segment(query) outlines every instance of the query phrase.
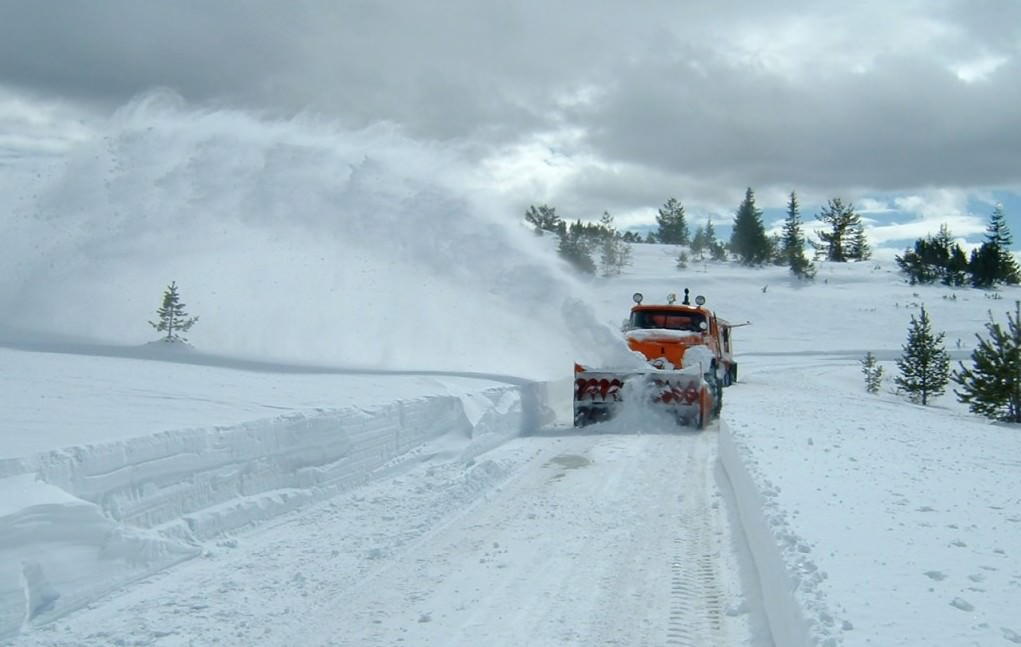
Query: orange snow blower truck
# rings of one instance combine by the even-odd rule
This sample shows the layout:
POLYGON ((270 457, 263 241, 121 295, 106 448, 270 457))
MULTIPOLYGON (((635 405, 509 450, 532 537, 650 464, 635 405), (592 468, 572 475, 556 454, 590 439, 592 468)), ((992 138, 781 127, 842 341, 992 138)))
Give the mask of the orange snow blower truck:
POLYGON ((630 317, 624 327, 628 348, 643 355, 648 364, 646 368, 615 370, 591 368, 575 363, 574 424, 580 426, 611 418, 625 400, 645 400, 672 412, 680 424, 703 428, 721 412, 723 388, 736 381, 737 365, 733 358, 731 332, 735 326, 717 317, 705 304, 704 296, 696 296, 694 306, 689 302, 689 290, 685 288, 682 303, 676 303, 676 294, 669 295, 665 304, 645 304, 642 293, 634 293, 630 317))

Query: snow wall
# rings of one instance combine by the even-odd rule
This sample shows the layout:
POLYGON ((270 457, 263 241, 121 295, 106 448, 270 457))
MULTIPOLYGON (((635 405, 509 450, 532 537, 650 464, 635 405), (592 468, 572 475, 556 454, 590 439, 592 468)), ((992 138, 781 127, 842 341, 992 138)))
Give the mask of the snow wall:
POLYGON ((804 561, 798 553, 795 535, 788 530, 784 514, 775 501, 771 484, 757 468, 753 453, 725 423, 721 421, 718 455, 733 490, 738 514, 745 537, 754 562, 761 591, 761 597, 774 645, 788 647, 809 647, 827 643, 819 640, 817 623, 810 622, 808 613, 796 593, 803 579, 791 569, 804 561))
POLYGON ((0 461, 0 638, 16 634, 24 627, 45 624, 123 585, 202 554, 202 543, 244 526, 282 514, 391 473, 441 452, 454 451, 470 471, 475 457, 523 432, 553 422, 552 384, 535 383, 518 386, 499 386, 461 397, 439 395, 400 401, 369 409, 355 408, 290 415, 233 426, 170 431, 113 442, 66 448, 26 458, 0 461))

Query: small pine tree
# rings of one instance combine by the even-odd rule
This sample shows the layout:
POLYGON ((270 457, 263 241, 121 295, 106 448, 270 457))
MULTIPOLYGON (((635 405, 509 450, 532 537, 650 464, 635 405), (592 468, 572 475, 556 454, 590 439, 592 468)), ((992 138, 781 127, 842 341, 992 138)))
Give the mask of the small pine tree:
POLYGON ((688 267, 689 259, 687 252, 681 250, 675 260, 676 268, 679 270, 685 269, 688 267))
POLYGON ((727 261, 727 256, 726 246, 722 242, 717 239, 714 227, 710 218, 707 221, 704 231, 705 243, 706 247, 710 252, 711 259, 715 261, 727 261))
POLYGON ((790 195, 781 241, 782 255, 791 272, 799 279, 810 279, 814 277, 816 272, 815 265, 805 256, 805 240, 802 230, 802 223, 800 217, 800 210, 796 194, 793 190, 790 195))
POLYGON ((712 260, 717 261, 727 261, 728 259, 726 246, 721 242, 717 241, 710 249, 710 255, 712 260))
POLYGON ((558 254, 578 271, 588 274, 595 274, 597 267, 592 257, 591 240, 586 234, 585 226, 579 220, 560 234, 560 240, 558 248, 558 254))
POLYGON ((930 398, 943 394, 950 377, 949 357, 944 345, 944 333, 933 335, 929 317, 923 305, 919 318, 912 315, 908 333, 907 343, 903 346, 903 353, 897 364, 900 374, 895 380, 899 388, 907 393, 910 400, 926 405, 930 398))
POLYGON ((772 255, 772 247, 762 221, 762 212, 756 207, 753 190, 749 186, 746 190, 745 197, 737 210, 730 242, 731 251, 746 265, 761 265, 770 259, 772 255))
POLYGON ((1002 205, 996 204, 987 229, 986 239, 987 243, 995 247, 998 257, 996 280, 1013 286, 1021 283, 1021 270, 1011 252, 1012 237, 1007 226, 1005 215, 1002 205))
POLYGON ((816 218, 830 226, 829 231, 817 230, 816 234, 822 242, 816 247, 823 252, 827 260, 835 262, 846 262, 850 260, 865 260, 869 253, 860 216, 856 213, 852 204, 845 205, 840 198, 829 199, 827 206, 823 208, 816 218))
POLYGON ((602 276, 607 277, 621 274, 623 267, 631 264, 631 247, 616 230, 613 225, 613 217, 606 211, 600 219, 599 229, 595 237, 599 238, 600 258, 600 265, 602 276))
POLYGON ((997 285, 1000 277, 1001 263, 1001 255, 998 247, 993 242, 985 241, 977 248, 972 250, 968 265, 968 272, 970 273, 972 286, 978 288, 991 288, 997 285))
POLYGON ((879 365, 874 355, 869 351, 861 361, 862 368, 862 372, 865 376, 866 389, 868 393, 875 394, 879 392, 884 371, 883 367, 879 365))
POLYGON ((769 236, 770 248, 771 252, 770 263, 776 266, 784 266, 787 264, 787 260, 783 250, 783 244, 782 237, 778 234, 775 233, 769 236))
POLYGON ((704 259, 704 253, 708 245, 706 237, 706 231, 704 227, 700 225, 696 229, 694 234, 691 239, 690 248, 691 253, 695 256, 696 260, 701 261, 704 259))
POLYGON ((625 267, 631 265, 632 253, 631 245, 620 236, 611 236, 605 237, 601 245, 600 262, 602 273, 605 277, 620 275, 625 267))
POLYGON ((658 229, 655 235, 656 241, 663 244, 671 244, 684 245, 689 243, 689 234, 683 205, 671 197, 658 211, 656 218, 658 229))
POLYGON ((960 287, 966 284, 967 280, 968 261, 962 248, 959 244, 954 244, 951 250, 951 255, 942 280, 942 284, 952 287, 960 287))
POLYGON ((180 334, 186 332, 198 321, 198 317, 190 317, 184 310, 185 304, 181 302, 177 289, 176 282, 172 282, 167 288, 163 296, 162 304, 157 311, 158 322, 149 321, 148 323, 158 331, 167 333, 161 340, 168 343, 188 342, 186 338, 180 334))
POLYGON ((985 325, 990 337, 986 340, 976 333, 979 344, 971 355, 973 366, 970 370, 961 363, 952 378, 962 388, 954 391, 960 401, 969 405, 970 411, 989 418, 1014 423, 1021 422, 1021 301, 1017 301, 1013 317, 1008 312, 1008 323, 1006 332, 999 324, 994 322, 990 311, 990 321, 985 325))

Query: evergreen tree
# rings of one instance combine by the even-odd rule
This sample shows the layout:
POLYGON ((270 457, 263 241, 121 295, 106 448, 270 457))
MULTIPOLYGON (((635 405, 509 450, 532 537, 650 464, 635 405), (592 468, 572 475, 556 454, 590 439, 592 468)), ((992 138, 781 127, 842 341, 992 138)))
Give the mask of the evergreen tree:
POLYGON ((933 283, 938 275, 938 267, 932 263, 933 252, 931 240, 918 238, 914 243, 913 249, 906 250, 903 255, 895 255, 895 261, 903 273, 907 275, 910 285, 933 283))
POLYGON ((829 199, 827 206, 823 208, 816 218, 829 226, 829 230, 817 230, 816 234, 822 242, 821 247, 827 260, 838 262, 846 262, 850 260, 865 260, 870 254, 864 234, 864 229, 860 217, 855 211, 852 204, 845 205, 840 198, 829 199))
POLYGON ((919 319, 912 315, 907 342, 903 347, 903 353, 897 364, 900 374, 895 380, 899 388, 908 393, 910 400, 926 405, 929 398, 943 394, 950 377, 949 356, 943 343, 944 333, 933 335, 929 317, 923 305, 919 319))
POLYGON ((787 208, 787 215, 784 222, 781 244, 781 254, 790 270, 797 278, 809 279, 814 277, 816 271, 814 265, 805 255, 805 240, 802 230, 802 222, 800 216, 800 210, 796 194, 792 190, 787 208))
POLYGON ((698 261, 704 260, 705 252, 708 251, 711 259, 718 261, 727 261, 726 247, 722 242, 717 239, 714 227, 710 217, 704 226, 699 226, 696 230, 690 246, 692 253, 696 255, 698 261))
POLYGON ((943 222, 935 236, 929 238, 933 252, 934 258, 932 259, 935 265, 941 269, 945 269, 950 265, 950 261, 953 254, 954 240, 947 224, 943 222))
POLYGON ((1021 302, 1015 302, 1015 311, 1012 317, 1008 312, 1007 331, 993 321, 990 311, 990 321, 985 325, 990 338, 984 339, 976 333, 979 345, 973 352, 971 358, 974 365, 969 369, 959 362, 959 370, 954 373, 953 380, 962 388, 954 391, 960 401, 969 405, 970 411, 989 418, 1014 423, 1021 422, 1021 302))
POLYGON ((990 218, 990 222, 986 229, 987 236, 987 240, 994 243, 1001 249, 1009 249, 1012 243, 1012 237, 1006 224, 1005 214, 1002 204, 996 204, 990 218))
POLYGON ((974 288, 989 288, 994 286, 999 282, 1002 256, 998 247, 990 241, 985 241, 976 249, 972 249, 968 265, 968 270, 971 276, 971 283, 974 288))
POLYGON ((941 283, 948 286, 957 287, 965 285, 968 266, 968 262, 963 250, 959 244, 954 241, 948 226, 944 223, 940 227, 936 236, 931 239, 932 246, 937 258, 938 272, 941 283))
POLYGON ((759 265, 769 260, 772 254, 770 241, 766 234, 762 219, 762 213, 755 205, 754 193, 750 187, 746 189, 745 197, 738 209, 735 216, 734 226, 730 242, 730 249, 745 265, 759 265))
POLYGON ((717 239, 711 219, 707 219, 707 223, 705 229, 705 237, 707 248, 709 249, 711 259, 717 261, 727 261, 727 255, 726 247, 722 242, 717 239))
POLYGON ((969 265, 968 260, 963 250, 959 244, 954 244, 951 250, 951 255, 942 280, 943 284, 952 287, 959 287, 965 285, 967 281, 967 274, 969 265))
POLYGON ((675 198, 670 198, 658 211, 656 218, 658 229, 654 235, 658 243, 682 245, 689 244, 689 234, 684 207, 675 198))
POLYGON ((862 367, 862 372, 865 376, 866 389, 868 393, 874 394, 879 392, 884 371, 883 367, 879 365, 874 355, 869 351, 861 361, 862 367))
POLYGON ((596 274, 596 266, 592 256, 592 238, 587 234, 586 227, 579 220, 568 227, 560 237, 560 242, 558 248, 558 254, 572 266, 579 271, 588 274, 596 274))
POLYGON ((997 275, 997 281, 1013 285, 1021 284, 1021 271, 1010 250, 1012 242, 1012 237, 1006 224, 1005 215, 1002 205, 996 204, 988 226, 986 239, 997 251, 999 258, 997 275))
POLYGON ((544 204, 538 207, 531 205, 525 215, 526 221, 534 226, 536 235, 541 235, 545 232, 559 233, 560 229, 565 225, 556 213, 554 208, 544 204))
POLYGON ((630 265, 631 259, 631 247, 615 229, 613 225, 613 217, 606 211, 600 219, 600 232, 598 236, 601 240, 600 245, 600 265, 603 276, 607 277, 620 274, 624 266, 630 265))
POLYGON ((907 250, 903 256, 896 256, 895 260, 912 285, 919 283, 924 284, 939 281, 948 286, 959 286, 964 285, 969 267, 968 261, 961 246, 954 242, 948 227, 944 223, 936 236, 928 236, 923 239, 916 239, 913 250, 907 250))
POLYGON ((162 304, 157 310, 157 322, 149 321, 148 323, 158 331, 167 333, 161 340, 170 343, 187 342, 186 338, 180 334, 186 332, 198 321, 198 317, 190 317, 184 310, 185 304, 180 301, 176 282, 172 282, 164 292, 162 304))
POLYGON ((686 269, 688 265, 689 259, 688 253, 682 249, 679 253, 675 260, 675 265, 678 270, 686 269))
POLYGON ((700 225, 696 229, 694 234, 691 239, 690 248, 691 251, 698 261, 702 261, 704 258, 704 253, 708 246, 706 235, 706 229, 700 225))
POLYGON ((783 241, 781 235, 774 233, 768 236, 770 249, 771 250, 770 263, 777 266, 787 266, 787 260, 783 248, 783 241))

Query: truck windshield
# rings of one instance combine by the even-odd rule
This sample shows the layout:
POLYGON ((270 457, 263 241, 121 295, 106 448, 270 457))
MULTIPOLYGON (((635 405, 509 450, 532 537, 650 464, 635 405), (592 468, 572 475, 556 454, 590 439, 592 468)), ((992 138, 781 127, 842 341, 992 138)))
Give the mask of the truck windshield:
POLYGON ((704 330, 706 318, 703 314, 695 312, 684 312, 645 310, 633 312, 631 316, 631 327, 642 329, 665 329, 698 332, 704 330))

